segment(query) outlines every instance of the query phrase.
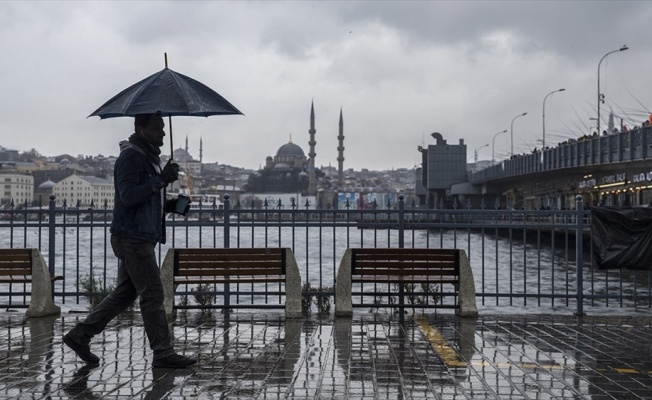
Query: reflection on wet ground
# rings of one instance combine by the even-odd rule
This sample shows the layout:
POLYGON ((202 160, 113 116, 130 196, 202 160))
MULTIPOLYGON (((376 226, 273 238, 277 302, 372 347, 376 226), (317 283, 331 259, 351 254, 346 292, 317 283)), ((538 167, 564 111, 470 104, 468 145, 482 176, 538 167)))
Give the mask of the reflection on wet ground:
POLYGON ((177 351, 200 356, 198 364, 187 370, 151 369, 151 354, 139 315, 124 315, 114 321, 92 343, 92 350, 103 359, 99 366, 86 366, 62 342, 62 336, 84 315, 66 314, 57 318, 25 319, 21 313, 0 313, 0 399, 128 399, 275 399, 279 398, 312 399, 652 399, 652 317, 592 317, 516 315, 482 315, 476 319, 463 319, 450 314, 431 314, 399 320, 395 315, 360 313, 349 319, 316 319, 286 320, 282 313, 233 313, 226 320, 222 314, 187 313, 180 315, 173 327, 177 351))

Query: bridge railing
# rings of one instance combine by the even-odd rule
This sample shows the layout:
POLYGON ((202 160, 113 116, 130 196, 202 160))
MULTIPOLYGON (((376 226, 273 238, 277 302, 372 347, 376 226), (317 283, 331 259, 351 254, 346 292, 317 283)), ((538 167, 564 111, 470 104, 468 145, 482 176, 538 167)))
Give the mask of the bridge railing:
POLYGON ((469 181, 473 183, 480 183, 492 180, 523 175, 536 172, 552 171, 567 168, 602 165, 608 163, 640 161, 650 159, 652 155, 652 142, 649 138, 652 134, 652 127, 640 127, 629 131, 605 136, 587 136, 559 144, 555 147, 536 151, 528 154, 517 155, 497 164, 470 174, 469 181))
MULTIPOLYGON (((458 248, 466 251, 473 270, 479 310, 496 311, 513 308, 519 311, 546 312, 561 310, 583 314, 585 306, 600 312, 613 308, 633 310, 652 307, 652 282, 647 271, 602 271, 594 268, 590 236, 590 212, 583 209, 582 199, 578 196, 575 210, 504 210, 492 208, 425 209, 406 206, 401 196, 398 203, 375 209, 314 209, 308 206, 277 204, 254 208, 233 206, 226 195, 223 209, 213 205, 201 205, 186 218, 170 217, 167 221, 167 243, 158 246, 159 262, 170 247, 290 247, 298 262, 306 296, 332 298, 337 268, 345 250, 350 247, 458 248)), ((52 274, 64 276, 64 281, 54 283, 55 302, 71 309, 86 308, 92 295, 99 295, 111 286, 117 276, 117 260, 110 249, 110 222, 112 211, 106 207, 56 207, 53 195, 47 207, 15 207, 2 211, 0 222, 0 247, 37 247, 44 254, 52 274)), ((0 302, 3 308, 20 308, 29 304, 30 285, 0 285, 0 302)), ((244 295, 251 289, 230 291, 237 298, 231 301, 232 306, 250 307, 268 296, 278 296, 279 286, 254 287, 255 295, 244 295)), ((194 286, 180 290, 187 307, 200 307, 201 291, 194 286)), ((437 294, 428 293, 421 293, 434 301, 448 301, 437 294)), ((379 293, 393 288, 378 288, 379 293)))

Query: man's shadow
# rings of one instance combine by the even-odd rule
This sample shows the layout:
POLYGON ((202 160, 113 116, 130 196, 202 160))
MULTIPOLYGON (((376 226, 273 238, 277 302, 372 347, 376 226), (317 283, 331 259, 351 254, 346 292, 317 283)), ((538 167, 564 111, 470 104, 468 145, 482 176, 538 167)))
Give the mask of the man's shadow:
POLYGON ((70 396, 76 399, 98 399, 103 397, 88 390, 88 380, 92 370, 98 367, 98 364, 86 364, 74 372, 71 379, 63 385, 63 391, 70 396))
POLYGON ((195 372, 191 369, 178 369, 156 368, 152 368, 152 379, 154 383, 147 391, 144 400, 156 400, 168 398, 170 394, 179 384, 176 380, 179 378, 187 377, 195 372))

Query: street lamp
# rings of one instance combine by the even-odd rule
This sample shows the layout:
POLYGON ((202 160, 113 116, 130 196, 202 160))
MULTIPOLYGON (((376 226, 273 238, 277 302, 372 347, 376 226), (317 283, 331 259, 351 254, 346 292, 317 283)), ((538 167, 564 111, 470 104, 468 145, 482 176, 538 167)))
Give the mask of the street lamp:
POLYGON ((495 163, 495 139, 497 135, 507 132, 506 128, 505 130, 495 133, 492 140, 492 164, 495 163))
POLYGON ((597 130, 599 135, 601 134, 600 129, 600 104, 604 102, 604 96, 600 92, 600 66, 603 60, 610 54, 627 50, 629 48, 625 45, 620 48, 620 49, 608 52, 601 58, 598 64, 598 70, 597 93, 598 99, 597 104, 597 116, 598 114, 597 123, 597 130))
POLYGON ((488 147, 489 145, 490 144, 485 144, 475 149, 474 156, 474 167, 477 172, 478 166, 477 167, 478 160, 478 154, 479 150, 485 147, 488 147))
POLYGON ((565 87, 560 89, 556 90, 549 93, 544 97, 543 104, 543 131, 542 148, 542 152, 545 148, 545 107, 546 99, 551 95, 554 93, 565 91, 565 87))
POLYGON ((527 115, 527 112, 524 113, 519 115, 518 115, 513 118, 511 122, 511 154, 512 158, 514 154, 513 151, 513 125, 515 120, 520 117, 527 115))

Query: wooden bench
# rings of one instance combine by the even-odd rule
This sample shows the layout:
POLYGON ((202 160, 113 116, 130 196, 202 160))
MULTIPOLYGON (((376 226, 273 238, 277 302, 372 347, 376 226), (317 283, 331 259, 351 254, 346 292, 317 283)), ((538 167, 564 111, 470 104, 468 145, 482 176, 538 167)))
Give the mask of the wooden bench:
POLYGON ((477 316, 477 309, 475 299, 475 290, 472 272, 468 260, 464 251, 455 249, 417 249, 395 248, 355 248, 347 249, 340 263, 337 274, 335 301, 335 310, 336 316, 351 316, 353 304, 352 299, 352 283, 371 284, 398 284, 399 304, 369 304, 359 305, 367 307, 386 306, 403 308, 408 307, 421 307, 415 303, 408 306, 404 304, 405 290, 405 284, 417 284, 417 288, 422 285, 445 285, 452 287, 457 295, 456 311, 459 316, 477 316))
MULTIPOLYGON (((59 280, 64 280, 62 276, 51 277, 45 260, 38 249, 34 248, 14 248, 12 249, 0 249, 0 284, 9 284, 10 289, 12 284, 31 284, 30 303, 26 313, 27 317, 40 317, 60 314, 60 307, 54 304, 52 292, 52 282, 59 280)), ((13 305, 5 305, 2 307, 9 307, 13 305)))
POLYGON ((270 283, 277 282, 285 284, 285 313, 287 318, 298 318, 302 316, 301 303, 301 280, 297 264, 291 249, 287 248, 210 248, 204 249, 192 248, 188 249, 176 248, 168 251, 164 260, 161 273, 164 288, 165 298, 164 302, 167 316, 169 320, 173 320, 174 310, 174 294, 177 286, 181 284, 197 285, 206 284, 223 284, 225 288, 225 295, 224 308, 229 308, 230 302, 230 284, 257 283, 270 283))

